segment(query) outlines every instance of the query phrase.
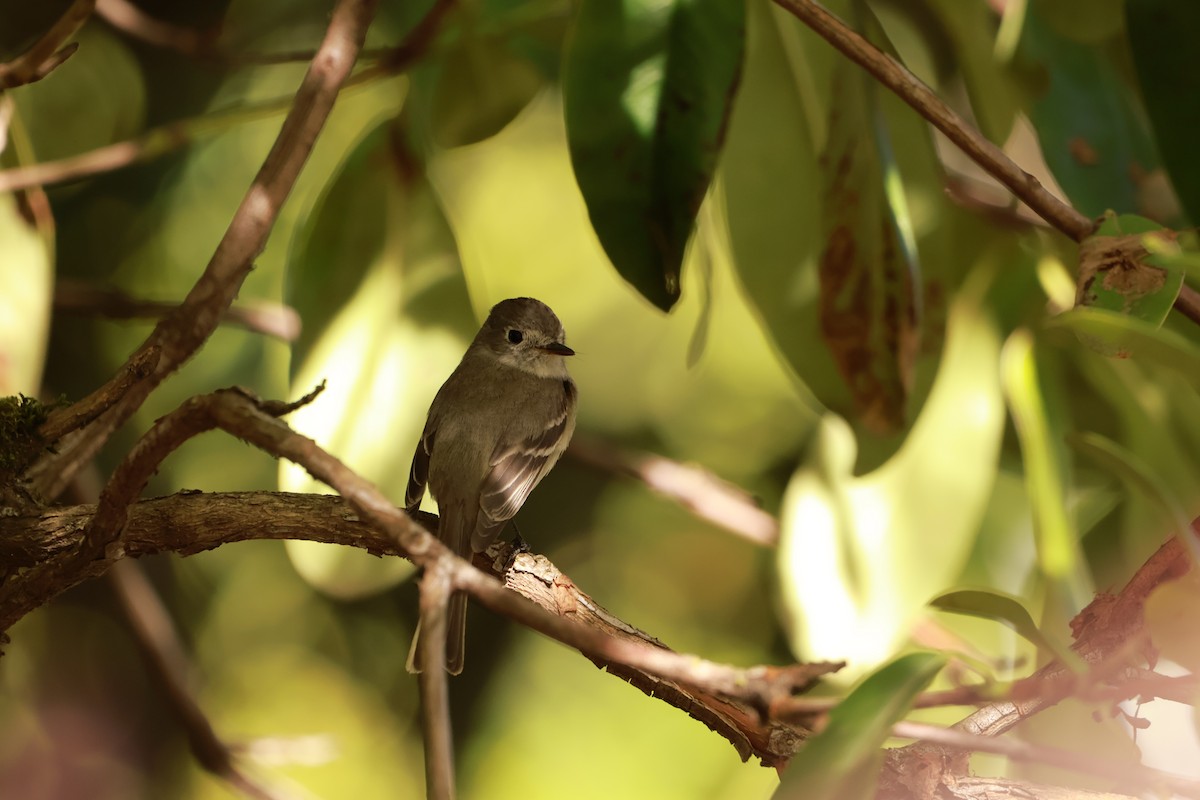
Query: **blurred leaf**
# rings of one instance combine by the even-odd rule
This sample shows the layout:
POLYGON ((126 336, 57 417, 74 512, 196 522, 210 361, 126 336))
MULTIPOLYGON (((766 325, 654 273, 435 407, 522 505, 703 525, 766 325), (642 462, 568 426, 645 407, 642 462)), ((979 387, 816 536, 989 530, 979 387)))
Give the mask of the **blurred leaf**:
POLYGON ((1132 0, 1027 0, 1031 6, 1030 10, 1040 16, 1055 33, 1076 42, 1088 44, 1097 44, 1121 32, 1123 26, 1122 7, 1132 0))
POLYGON ((1076 609, 1083 607, 1090 597, 1076 531, 1066 512, 1066 489, 1069 479, 1061 442, 1055 428, 1049 423, 1043 387, 1040 383, 1032 336, 1023 328, 1010 335, 1002 351, 1001 368, 1005 393, 1020 443, 1028 491, 1034 515, 1034 531, 1038 547, 1038 558, 1043 574, 1060 587, 1066 600, 1076 609))
MULTIPOLYGON (((1152 643, 1162 657, 1171 660, 1194 673, 1200 670, 1200 637, 1196 636, 1196 622, 1200 617, 1200 570, 1193 568, 1184 575, 1157 586, 1148 597, 1145 604, 1145 621, 1150 634, 1152 643)), ((1188 527, 1187 534, 1189 538, 1194 538, 1188 527)))
POLYGON ((1136 453, 1112 440, 1092 432, 1068 434, 1067 441, 1075 449, 1090 458, 1122 480, 1130 488, 1140 493, 1156 505, 1180 538, 1189 548, 1196 559, 1200 562, 1200 544, 1191 533, 1190 519, 1181 502, 1173 496, 1170 486, 1155 474, 1155 468, 1136 453))
POLYGON ((834 69, 832 94, 839 99, 831 108, 827 143, 818 160, 823 197, 822 240, 825 244, 819 263, 821 333, 853 395, 858 415, 868 429, 882 434, 902 428, 918 340, 914 292, 918 279, 912 266, 915 255, 900 236, 898 226, 908 218, 897 214, 892 202, 903 202, 903 195, 886 193, 883 172, 885 160, 891 175, 898 177, 888 144, 886 126, 871 98, 871 79, 855 65, 842 59, 834 69))
POLYGON ((980 280, 957 299, 951 310, 945 355, 927 402, 899 451, 880 468, 860 477, 852 477, 855 443, 847 426, 835 417, 826 417, 806 464, 796 471, 785 496, 778 562, 792 650, 800 658, 846 659, 861 671, 892 656, 931 596, 949 586, 959 575, 972 547, 996 474, 998 454, 1005 420, 996 365, 999 349, 994 323, 981 307, 979 294, 986 281, 980 280), (929 531, 938 531, 938 547, 929 547, 929 531))
MULTIPOLYGON (((400 503, 413 453, 431 398, 460 357, 475 328, 453 238, 420 164, 413 159, 395 122, 387 121, 374 128, 355 148, 305 224, 291 262, 290 297, 305 321, 305 336, 297 348, 292 394, 300 394, 326 378, 330 384, 319 400, 290 416, 293 427, 309 435, 400 503)), ((354 597, 378 591, 412 574, 413 567, 403 559, 379 559, 359 551, 304 542, 287 542, 296 568, 306 579, 337 597, 354 597)), ((328 491, 296 466, 281 465, 281 488, 294 491, 328 491)))
POLYGON ((11 90, 11 95, 26 124, 38 161, 46 161, 74 155, 128 138, 140 131, 145 114, 146 101, 144 84, 137 62, 124 45, 107 27, 92 22, 78 33, 79 49, 72 57, 41 81, 11 90))
POLYGON ((1126 358, 1132 355, 1141 360, 1169 367, 1188 379, 1195 386, 1200 387, 1200 347, 1182 335, 1168 328, 1156 327, 1140 319, 1102 309, 1079 307, 1049 319, 1043 325, 1048 330, 1063 329, 1075 332, 1085 344, 1103 354, 1126 358))
POLYGON ((701 201, 712 178, 743 62, 745 0, 632 0, 623 4, 604 0, 583 0, 566 60, 563 90, 569 145, 573 166, 597 235, 618 272, 656 306, 668 311, 678 299, 683 255, 701 201))
POLYGON ((1080 244, 1078 279, 1079 288, 1077 301, 1080 305, 1099 308, 1130 315, 1158 327, 1164 322, 1183 283, 1184 271, 1177 263, 1150 253, 1146 241, 1152 237, 1160 241, 1159 249, 1174 238, 1174 234, 1155 222, 1131 215, 1118 216, 1109 213, 1094 234, 1080 244))
POLYGON ((1028 10, 1019 50, 1021 61, 1044 68, 1048 82, 1030 111, 1045 161, 1073 204, 1087 216, 1094 217, 1111 208, 1120 213, 1139 212, 1138 193, 1140 180, 1159 166, 1147 127, 1136 98, 1103 51, 1062 37, 1045 24, 1036 10, 1042 6, 1028 10))
POLYGON ((796 19, 770 4, 749 3, 746 71, 730 121, 729 138, 720 166, 731 247, 737 272, 774 342, 799 377, 825 407, 852 418, 853 399, 819 331, 817 259, 822 246, 820 197, 814 189, 820 183, 815 154, 824 138, 829 72, 836 54, 796 19))
MULTIPOLYGON (((0 397, 22 393, 35 398, 41 393, 49 330, 55 254, 54 230, 48 204, 45 212, 49 227, 39 231, 24 193, 16 194, 0 194, 0 285, 5 288, 0 293, 0 397)), ((19 111, 14 114, 9 132, 13 143, 1 162, 26 163, 32 155, 19 111)))
POLYGON ((472 37, 461 40, 446 53, 434 89, 432 109, 432 132, 435 142, 442 147, 455 147, 474 143, 490 137, 510 122, 530 101, 541 88, 542 80, 537 70, 525 59, 514 54, 503 44, 472 37))
POLYGON ((1067 648, 1060 647, 1042 633, 1020 600, 1005 593, 989 589, 960 589, 941 594, 930 601, 931 606, 940 610, 1003 622, 1009 625, 1020 635, 1046 653, 1054 656, 1064 663, 1073 667, 1081 665, 1077 656, 1067 648))
POLYGON ((996 13, 985 3, 965 3, 960 0, 925 0, 948 30, 971 103, 971 108, 985 137, 990 141, 1003 144, 1009 136, 1020 105, 1014 87, 996 59, 994 40, 997 32, 996 13))
POLYGON ((918 652, 901 657, 871 675, 829 713, 828 724, 820 733, 809 739, 782 774, 779 788, 772 797, 776 800, 837 800, 872 797, 883 757, 882 745, 890 736, 893 725, 905 717, 917 695, 925 690, 946 663, 945 657, 937 654, 918 652))
POLYGON ((1175 0, 1125 0, 1125 16, 1129 43, 1136 69, 1142 96, 1154 128, 1154 136, 1175 188, 1191 222, 1200 221, 1200 159, 1195 148, 1195 132, 1200 126, 1200 107, 1187 99, 1200 96, 1200 69, 1194 56, 1194 32, 1200 29, 1200 4, 1175 0))

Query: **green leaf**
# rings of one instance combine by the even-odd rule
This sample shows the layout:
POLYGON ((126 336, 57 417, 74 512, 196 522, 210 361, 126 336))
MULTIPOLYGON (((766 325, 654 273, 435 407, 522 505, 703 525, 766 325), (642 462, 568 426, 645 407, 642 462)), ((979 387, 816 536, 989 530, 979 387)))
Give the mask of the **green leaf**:
POLYGON ((89 24, 78 34, 79 49, 75 54, 41 81, 12 90, 11 95, 25 120, 38 162, 72 156, 131 137, 141 130, 146 112, 146 89, 138 62, 122 42, 103 26, 89 24), (73 124, 63 124, 68 118, 73 124))
MULTIPOLYGON (((1124 212, 1139 212, 1139 180, 1159 166, 1143 115, 1136 98, 1104 51, 1061 36, 1042 21, 1039 5, 1029 8, 1019 50, 1022 63, 1044 69, 1045 83, 1030 111, 1046 163, 1074 205, 1083 213, 1094 218, 1108 209, 1124 212)), ((1080 18, 1094 16, 1089 10, 1080 18)))
MULTIPOLYGON (((54 222, 48 213, 39 218, 32 214, 26 193, 0 194, 0 284, 5 289, 0 294, 0 397, 22 393, 37 397, 43 390, 42 379, 49 336, 56 253, 54 222)), ((7 133, 11 143, 6 152, 0 142, 0 166, 28 165, 34 159, 33 146, 21 112, 17 108, 9 121, 7 133)))
POLYGON ((1128 38, 1142 95, 1154 129, 1154 137, 1175 189, 1192 223, 1200 222, 1200 157, 1196 152, 1195 133, 1200 127, 1200 106, 1189 99, 1200 96, 1200 68, 1195 57, 1195 32, 1200 29, 1200 4, 1175 0, 1125 0, 1125 15, 1128 38))
POLYGON ((1020 635, 1043 651, 1056 657, 1063 663, 1074 666, 1080 661, 1070 650, 1060 646, 1042 633, 1022 603, 1014 597, 1000 591, 988 589, 961 589, 947 592, 932 599, 929 605, 943 611, 1003 622, 1009 625, 1020 635))
POLYGON ((1070 433, 1066 439, 1071 446, 1117 476, 1130 488, 1140 493, 1154 504, 1167 521, 1174 527, 1175 534, 1188 546, 1194 557, 1200 560, 1200 545, 1191 531, 1190 517, 1181 501, 1174 496, 1169 484, 1158 476, 1154 467, 1135 452, 1108 438, 1094 432, 1070 433))
POLYGON ((1034 530, 1042 573, 1059 587, 1068 603, 1076 610, 1083 607, 1090 597, 1077 535, 1067 511, 1066 490, 1069 480, 1060 442, 1049 419, 1034 353, 1033 339, 1027 330, 1020 329, 1011 334, 1002 351, 1001 370, 1005 393, 1020 443, 1028 493, 1034 514, 1034 530))
POLYGON ((666 311, 678 300, 683 256, 700 203, 712 178, 742 66, 745 20, 745 0, 583 0, 564 68, 564 103, 571 161, 596 234, 617 271, 647 299, 666 311))
POLYGON ((1161 251, 1173 242, 1174 234, 1156 223, 1141 217, 1108 213, 1096 232, 1081 243, 1079 252, 1078 289, 1077 301, 1080 305, 1110 310, 1135 317, 1158 327, 1164 322, 1183 284, 1184 269, 1165 252, 1152 254, 1149 246, 1161 251))
POLYGON ((1200 388, 1200 347, 1170 328, 1157 327, 1137 318, 1101 309, 1078 307, 1048 320, 1043 324, 1047 330, 1063 329, 1073 331, 1085 344, 1103 354, 1126 358, 1132 356, 1140 360, 1160 364, 1178 372, 1195 386, 1200 388))
POLYGON ((431 124, 434 142, 446 148, 476 143, 495 134, 510 122, 533 98, 541 88, 542 80, 534 66, 502 44, 484 39, 471 38, 462 41, 446 53, 434 89, 431 124))
POLYGON ((892 727, 906 715, 918 694, 926 689, 946 663, 945 657, 937 654, 918 652, 898 658, 866 679, 829 714, 829 721, 825 729, 809 740, 783 773, 779 788, 773 796, 774 800, 840 800, 873 796, 883 756, 882 745, 890 737, 892 727))
MULTIPOLYGON (((983 3, 965 3, 960 0, 925 0, 947 29, 971 103, 971 108, 979 122, 981 132, 992 142, 1004 143, 1010 134, 1019 108, 1014 86, 999 64, 993 43, 996 36, 995 13, 983 3)), ((1005 14, 1015 13, 1010 8, 1005 14)))
POLYGON ((931 595, 950 585, 960 574, 972 548, 993 486, 1005 420, 996 364, 1000 348, 993 320, 979 305, 980 280, 955 301, 948 324, 946 352, 927 401, 900 449, 884 465, 862 476, 854 476, 855 441, 846 423, 829 414, 819 429, 809 458, 795 473, 785 495, 777 564, 787 616, 786 629, 794 653, 801 658, 848 659, 852 669, 868 669, 891 657, 907 638, 931 595), (947 453, 970 453, 970 459, 946 458, 947 453), (937 530, 938 546, 930 547, 931 530, 937 530))
POLYGON ((899 182, 885 123, 873 98, 871 78, 848 60, 840 60, 833 70, 833 94, 838 100, 831 108, 827 143, 818 160, 823 198, 822 240, 825 244, 817 267, 820 281, 819 314, 821 333, 851 391, 859 418, 867 429, 881 434, 902 429, 918 339, 914 291, 918 281, 910 227, 908 223, 902 191, 886 192, 884 169, 899 182))

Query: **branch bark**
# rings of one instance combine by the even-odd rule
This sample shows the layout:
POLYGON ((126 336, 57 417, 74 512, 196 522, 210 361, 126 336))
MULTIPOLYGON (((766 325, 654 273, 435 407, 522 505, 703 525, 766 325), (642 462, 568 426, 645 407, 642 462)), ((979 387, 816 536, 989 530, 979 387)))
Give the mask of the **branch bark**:
MULTIPOLYGON (((82 545, 84 535, 96 512, 96 505, 79 505, 46 509, 35 515, 0 517, 0 563, 23 569, 0 585, 0 630, 59 594, 110 569, 120 558, 170 553, 187 556, 239 541, 301 539, 354 547, 381 556, 405 556, 395 539, 373 528, 341 497, 273 492, 219 493, 187 492, 138 502, 130 506, 119 545, 96 560, 81 565, 75 570, 59 570, 52 566, 68 561, 82 545)), ((755 755, 767 766, 782 767, 809 734, 802 726, 766 719, 748 703, 689 688, 641 669, 594 657, 592 662, 647 694, 682 710, 728 740, 744 760, 755 755)), ((476 557, 474 565, 502 581, 504 586, 571 624, 591 628, 601 634, 665 649, 655 638, 610 614, 544 556, 519 551, 507 544, 476 557)), ((428 529, 436 529, 436 516, 420 513, 417 520, 428 529)))

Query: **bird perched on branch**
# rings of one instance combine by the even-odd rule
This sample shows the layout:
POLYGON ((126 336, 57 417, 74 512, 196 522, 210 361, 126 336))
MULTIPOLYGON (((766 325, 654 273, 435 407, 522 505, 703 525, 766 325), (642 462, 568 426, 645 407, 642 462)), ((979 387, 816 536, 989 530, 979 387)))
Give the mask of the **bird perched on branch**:
MULTIPOLYGON (((405 501, 409 514, 418 508, 427 485, 439 508, 438 538, 453 551, 469 561, 473 553, 486 550, 523 505, 532 490, 553 467, 569 443, 575 426, 577 392, 564 360, 575 352, 566 346, 563 326, 550 308, 534 298, 514 298, 495 304, 461 361, 434 398, 413 460, 405 501)), ((464 659, 466 595, 456 591, 448 601, 445 669, 452 674, 460 674, 464 659)), ((407 665, 409 672, 420 671, 417 628, 407 665)))

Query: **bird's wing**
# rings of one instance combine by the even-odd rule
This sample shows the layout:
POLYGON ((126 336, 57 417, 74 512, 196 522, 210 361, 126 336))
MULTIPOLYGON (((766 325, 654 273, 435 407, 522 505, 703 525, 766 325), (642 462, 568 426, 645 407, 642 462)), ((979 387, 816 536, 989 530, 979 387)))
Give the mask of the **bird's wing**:
POLYGON ((479 519, 472 540, 472 546, 477 551, 485 549, 508 521, 517 513, 533 489, 554 465, 565 448, 573 428, 574 395, 573 386, 564 393, 560 407, 544 429, 514 442, 501 441, 496 447, 490 460, 490 468, 481 486, 479 519))
POLYGON ((418 443, 414 454, 408 483, 405 494, 405 508, 410 515, 418 509, 424 495, 429 473, 430 459, 434 444, 434 426, 427 424, 418 443))

